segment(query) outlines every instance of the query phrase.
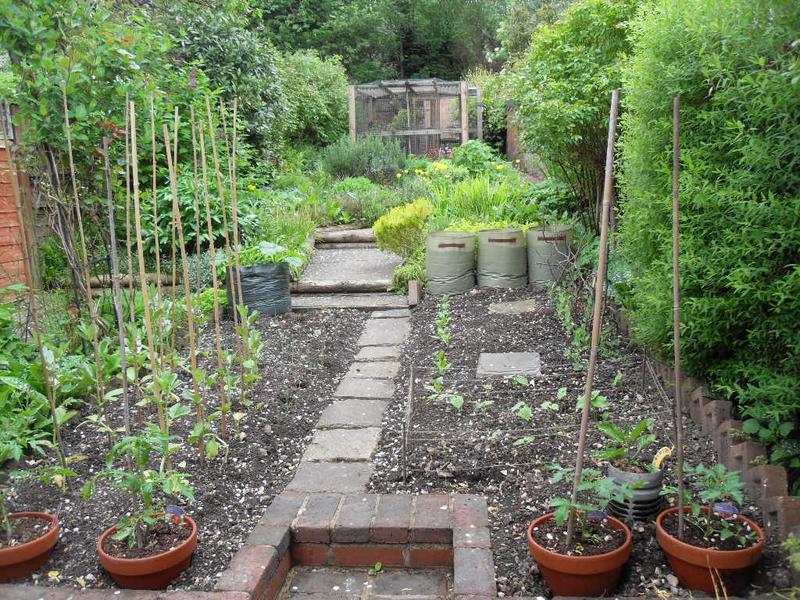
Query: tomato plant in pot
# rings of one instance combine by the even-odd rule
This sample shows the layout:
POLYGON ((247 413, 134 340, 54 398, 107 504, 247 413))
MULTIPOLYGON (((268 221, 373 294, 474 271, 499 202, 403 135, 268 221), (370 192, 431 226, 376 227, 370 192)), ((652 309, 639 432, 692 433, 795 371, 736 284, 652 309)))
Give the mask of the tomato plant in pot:
POLYGON ((239 303, 239 295, 243 304, 252 310, 256 310, 263 315, 271 316, 287 312, 291 308, 290 295, 290 280, 292 272, 296 272, 303 266, 303 259, 300 254, 285 247, 268 241, 263 241, 239 251, 239 276, 235 277, 235 268, 229 266, 226 273, 228 304, 231 308, 239 303), (241 295, 235 290, 237 284, 241 285, 241 295))
MULTIPOLYGON (((618 485, 609 477, 604 477, 598 469, 584 468, 581 474, 578 502, 565 498, 555 498, 551 503, 555 511, 539 517, 530 524, 527 534, 528 545, 531 554, 536 561, 547 585, 556 596, 598 596, 610 594, 616 587, 623 567, 630 555, 632 544, 632 534, 624 523, 606 514, 605 510, 611 499, 624 503, 630 495, 630 485, 618 485), (575 533, 571 542, 567 544, 566 527, 571 511, 575 517, 575 533)), ((572 470, 556 466, 551 481, 555 484, 571 474, 572 470)))
MULTIPOLYGON (((178 505, 166 505, 158 494, 193 501, 193 493, 187 482, 188 475, 168 469, 169 455, 179 447, 171 436, 152 424, 148 424, 141 434, 128 436, 116 443, 108 455, 106 468, 84 485, 83 494, 86 499, 93 494, 98 480, 109 480, 115 488, 124 490, 132 496, 134 503, 127 515, 101 535, 97 543, 97 550, 102 564, 120 587, 138 589, 163 589, 188 567, 197 544, 197 525, 178 505), (158 460, 157 468, 151 468, 151 462, 158 460)), ((184 407, 174 404, 170 409, 171 417, 178 417, 176 410, 184 407)))
POLYGON ((631 495, 629 500, 623 503, 612 500, 609 504, 609 511, 615 516, 629 522, 635 520, 648 521, 654 519, 660 510, 662 503, 661 491, 663 482, 663 471, 659 468, 665 454, 659 453, 655 458, 646 451, 657 441, 653 431, 653 419, 645 419, 633 426, 621 426, 609 421, 600 422, 597 426, 606 439, 606 446, 600 451, 595 453, 595 457, 609 461, 608 475, 619 486, 627 484, 631 485, 631 495))
MULTIPOLYGON (((685 522, 683 536, 679 536, 678 508, 669 508, 658 515, 656 522, 657 540, 668 558, 671 568, 684 587, 719 596, 736 594, 748 584, 752 568, 760 559, 765 539, 762 529, 753 521, 740 514, 737 505, 743 502, 742 489, 744 485, 737 472, 730 472, 721 463, 710 467, 684 464, 684 471, 690 484, 683 492, 685 522)), ((677 487, 665 487, 664 494, 678 495, 677 487)))

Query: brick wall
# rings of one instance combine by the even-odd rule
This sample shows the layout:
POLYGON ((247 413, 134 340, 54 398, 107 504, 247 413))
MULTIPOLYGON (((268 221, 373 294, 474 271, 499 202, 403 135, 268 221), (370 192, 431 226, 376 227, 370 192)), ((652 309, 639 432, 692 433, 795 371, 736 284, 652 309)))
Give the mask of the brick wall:
POLYGON ((28 283, 24 257, 21 230, 12 183, 12 172, 13 166, 9 162, 9 150, 0 147, 0 288, 13 283, 28 283))

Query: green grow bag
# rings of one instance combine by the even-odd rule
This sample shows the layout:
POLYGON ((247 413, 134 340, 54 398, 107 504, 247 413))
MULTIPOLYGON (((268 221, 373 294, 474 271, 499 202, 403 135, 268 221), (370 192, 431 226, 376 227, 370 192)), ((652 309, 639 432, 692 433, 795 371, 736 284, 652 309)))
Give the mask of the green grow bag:
POLYGON ((549 225, 530 229, 527 234, 528 248, 529 278, 530 283, 536 283, 540 284, 559 280, 568 264, 570 244, 572 239, 572 225, 549 225))
POLYGON ((430 293, 434 295, 463 293, 473 288, 475 284, 474 267, 475 261, 474 257, 475 239, 473 233, 458 231, 431 232, 427 238, 426 249, 426 273, 428 281, 425 289, 430 293))
POLYGON ((478 285, 482 287, 509 288, 519 288, 527 285, 527 258, 525 246, 525 237, 521 229, 515 228, 481 231, 478 235, 479 242, 478 251, 478 285))

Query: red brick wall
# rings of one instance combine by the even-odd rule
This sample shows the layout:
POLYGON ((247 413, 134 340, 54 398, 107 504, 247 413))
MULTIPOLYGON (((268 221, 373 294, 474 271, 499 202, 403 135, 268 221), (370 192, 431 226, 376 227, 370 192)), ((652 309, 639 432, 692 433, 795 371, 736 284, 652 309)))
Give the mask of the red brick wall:
POLYGON ((9 164, 9 150, 0 147, 0 288, 13 283, 27 283, 27 277, 24 258, 21 230, 12 183, 12 168, 9 164))

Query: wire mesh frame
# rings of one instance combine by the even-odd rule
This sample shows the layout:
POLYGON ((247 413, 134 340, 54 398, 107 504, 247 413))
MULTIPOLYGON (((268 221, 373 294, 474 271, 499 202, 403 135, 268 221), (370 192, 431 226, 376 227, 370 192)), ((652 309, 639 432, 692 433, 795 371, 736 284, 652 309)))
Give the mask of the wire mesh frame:
POLYGON ((350 121, 350 133, 353 138, 369 135, 391 138, 399 141, 407 153, 429 156, 435 158, 448 155, 452 147, 460 144, 467 139, 482 139, 483 104, 481 90, 462 81, 447 81, 439 79, 387 80, 351 86, 349 103, 350 121), (466 104, 467 120, 462 119, 462 108, 466 104))

